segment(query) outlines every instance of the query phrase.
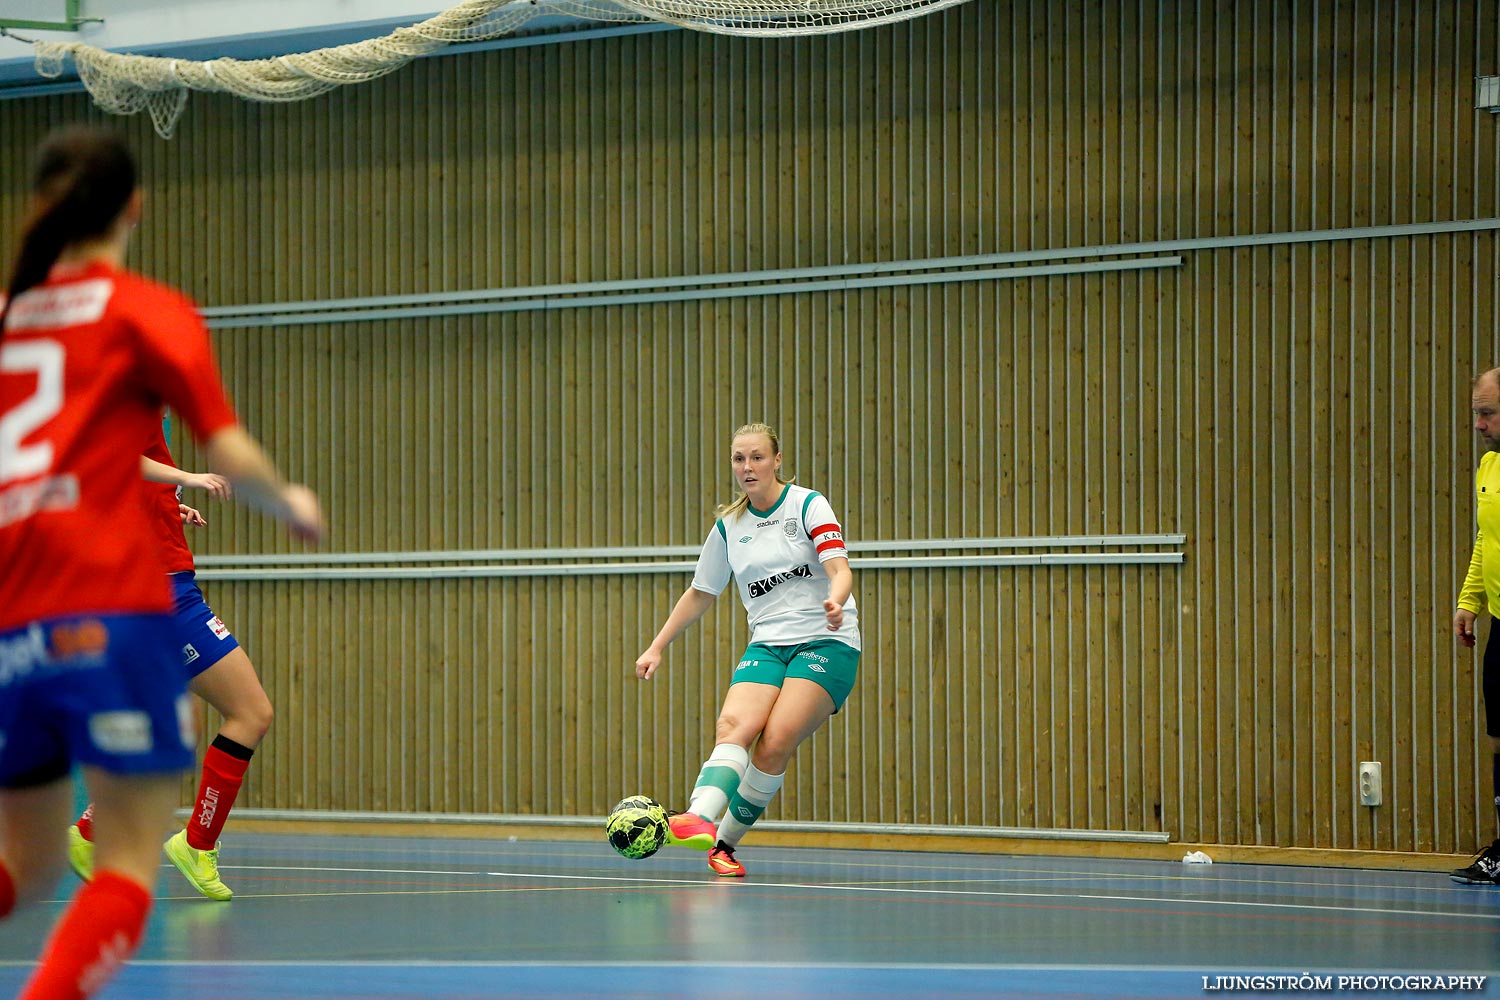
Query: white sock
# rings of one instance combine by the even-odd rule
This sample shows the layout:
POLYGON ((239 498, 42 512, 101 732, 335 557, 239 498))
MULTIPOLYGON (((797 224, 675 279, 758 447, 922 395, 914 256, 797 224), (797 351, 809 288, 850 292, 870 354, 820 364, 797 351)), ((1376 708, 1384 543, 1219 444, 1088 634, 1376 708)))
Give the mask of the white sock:
POLYGON ((692 793, 688 811, 711 821, 717 821, 727 807, 730 796, 739 786, 750 764, 750 758, 747 748, 732 744, 719 744, 714 747, 709 758, 703 765, 692 793))
POLYGON ((744 777, 734 795, 730 797, 728 809, 718 828, 719 839, 731 848, 735 848, 748 830, 763 813, 771 800, 784 782, 785 773, 773 775, 761 771, 750 763, 745 772, 744 777))

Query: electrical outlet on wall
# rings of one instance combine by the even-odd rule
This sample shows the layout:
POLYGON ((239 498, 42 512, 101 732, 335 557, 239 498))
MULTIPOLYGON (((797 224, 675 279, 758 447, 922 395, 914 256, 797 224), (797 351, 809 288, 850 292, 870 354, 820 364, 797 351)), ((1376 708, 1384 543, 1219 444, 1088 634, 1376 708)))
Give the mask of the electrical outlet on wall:
POLYGON ((1359 762, 1357 774, 1357 780, 1361 804, 1367 806, 1378 806, 1382 804, 1383 798, 1382 766, 1380 762, 1367 762, 1359 762))

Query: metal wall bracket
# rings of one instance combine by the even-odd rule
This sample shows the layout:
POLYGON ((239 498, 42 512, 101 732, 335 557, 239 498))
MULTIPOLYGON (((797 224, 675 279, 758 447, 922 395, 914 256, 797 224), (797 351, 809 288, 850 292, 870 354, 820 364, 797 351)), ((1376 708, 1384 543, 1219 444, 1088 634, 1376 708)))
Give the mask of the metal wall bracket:
POLYGON ((104 19, 97 17, 79 17, 79 10, 82 0, 65 0, 64 21, 54 22, 0 18, 0 29, 19 28, 25 29, 57 31, 77 31, 81 25, 91 23, 104 23, 104 19))
POLYGON ((1476 108, 1494 113, 1500 113, 1500 76, 1479 76, 1476 81, 1477 94, 1476 99, 1476 108))

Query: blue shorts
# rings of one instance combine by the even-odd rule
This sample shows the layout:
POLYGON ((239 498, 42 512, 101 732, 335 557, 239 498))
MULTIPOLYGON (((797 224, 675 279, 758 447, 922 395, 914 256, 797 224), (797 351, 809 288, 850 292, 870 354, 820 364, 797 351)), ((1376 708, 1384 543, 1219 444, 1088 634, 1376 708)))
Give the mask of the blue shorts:
POLYGON ((169 575, 174 599, 173 619, 180 638, 181 654, 190 678, 196 677, 221 660, 240 645, 207 603, 195 581, 195 572, 187 571, 169 575))
POLYGON ((75 615, 52 618, 0 633, 0 788, 13 789, 41 786, 66 776, 74 762, 94 766, 117 775, 168 773, 186 770, 194 763, 195 735, 191 705, 186 690, 188 675, 181 661, 170 616, 164 615, 75 615))

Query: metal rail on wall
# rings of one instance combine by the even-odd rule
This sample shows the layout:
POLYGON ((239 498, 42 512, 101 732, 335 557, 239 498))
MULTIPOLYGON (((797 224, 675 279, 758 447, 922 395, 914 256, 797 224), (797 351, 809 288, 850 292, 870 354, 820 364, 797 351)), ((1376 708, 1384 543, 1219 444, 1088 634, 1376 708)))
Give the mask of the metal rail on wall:
MULTIPOLYGON (((564 548, 348 553, 213 555, 197 557, 201 579, 279 581, 312 580, 428 579, 624 575, 693 572, 695 560, 661 558, 697 556, 699 545, 606 548, 564 548)), ((868 569, 969 568, 993 566, 1182 564, 1185 534, 1061 536, 898 540, 865 542, 851 547, 851 566, 868 569), (931 552, 955 549, 966 550, 962 555, 911 555, 877 557, 866 554, 880 552, 931 552), (1131 551, 1081 551, 1003 552, 998 549, 1102 549, 1131 549, 1131 551), (1154 551, 1139 551, 1145 545, 1154 551)))
POLYGON ((0 32, 14 28, 53 31, 77 31, 81 25, 93 23, 103 24, 105 19, 97 17, 80 17, 79 13, 82 0, 65 0, 64 21, 57 22, 0 17, 0 32))

